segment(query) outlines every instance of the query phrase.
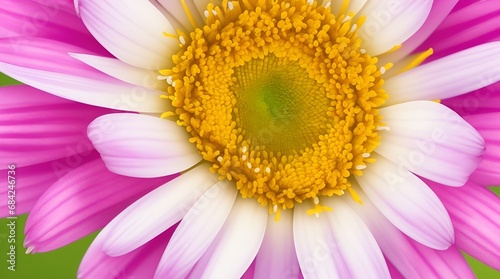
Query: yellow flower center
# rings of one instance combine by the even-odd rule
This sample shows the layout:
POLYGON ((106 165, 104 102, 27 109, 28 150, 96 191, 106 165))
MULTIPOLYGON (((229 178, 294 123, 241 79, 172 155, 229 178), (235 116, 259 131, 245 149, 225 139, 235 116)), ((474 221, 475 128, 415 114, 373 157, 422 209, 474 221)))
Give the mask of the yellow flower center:
POLYGON ((347 190, 356 198, 349 181, 351 175, 362 175, 362 170, 373 160, 369 157, 381 140, 376 131, 384 127, 378 109, 388 97, 382 88, 381 70, 376 66, 377 60, 361 48, 361 42, 356 33, 364 20, 363 16, 353 22, 353 14, 334 16, 329 7, 320 6, 314 1, 299 0, 285 1, 278 0, 226 1, 220 6, 208 5, 205 25, 187 34, 180 34, 180 51, 173 57, 174 67, 160 71, 169 80, 168 97, 176 112, 167 112, 163 116, 178 115, 177 123, 185 128, 192 136, 190 140, 199 150, 205 160, 212 163, 211 171, 220 175, 221 179, 233 180, 242 197, 254 198, 271 212, 292 208, 307 199, 312 199, 316 205, 309 213, 313 214, 329 209, 320 205, 317 197, 341 195, 347 190))

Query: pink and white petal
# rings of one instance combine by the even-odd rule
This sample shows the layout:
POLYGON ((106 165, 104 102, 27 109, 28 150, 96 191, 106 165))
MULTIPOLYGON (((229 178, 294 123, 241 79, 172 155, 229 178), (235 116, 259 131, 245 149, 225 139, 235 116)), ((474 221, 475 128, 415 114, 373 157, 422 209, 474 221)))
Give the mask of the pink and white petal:
POLYGON ((186 33, 190 33, 193 27, 202 26, 204 25, 206 17, 205 18, 204 11, 206 10, 209 3, 213 3, 215 5, 220 5, 222 1, 220 0, 214 0, 210 1, 204 0, 189 0, 181 1, 159 0, 149 0, 168 20, 176 30, 179 29, 183 30, 186 33), (189 15, 193 17, 190 19, 186 11, 189 11, 189 15), (194 20, 195 26, 191 21, 191 19, 194 20))
POLYGON ((80 153, 87 154, 91 152, 93 148, 85 133, 86 126, 98 116, 111 112, 110 110, 90 106, 82 104, 68 102, 30 87, 21 85, 0 88, 0 104, 0 136, 2 140, 0 144, 0 169, 7 168, 8 164, 15 163, 19 167, 34 165, 61 158, 75 156, 80 153))
POLYGON ((245 272, 254 260, 263 240, 266 229, 268 214, 268 210, 252 199, 245 199, 238 197, 224 225, 217 236, 208 249, 198 262, 190 273, 188 278, 240 278, 245 272), (231 262, 230 266, 227 262, 231 262))
POLYGON ((490 85, 466 94, 447 99, 442 100, 442 104, 446 105, 456 112, 462 116, 465 116, 473 114, 491 113, 496 112, 500 112, 500 94, 495 94, 500 91, 500 82, 497 82, 490 85))
POLYGON ((292 210, 285 210, 281 212, 279 221, 274 220, 271 216, 268 219, 265 236, 262 244, 256 258, 254 276, 261 279, 270 278, 297 278, 300 269, 295 249, 293 235, 293 215, 292 210))
POLYGON ((99 0, 80 0, 75 2, 78 11, 81 18, 88 29, 97 40, 110 52, 119 59, 126 63, 143 68, 156 70, 167 67, 170 57, 169 50, 176 51, 179 42, 175 39, 164 36, 163 32, 175 34, 175 30, 169 22, 148 0, 101 1, 99 0))
POLYGON ((377 278, 391 278, 382 253, 376 241, 368 228, 357 214, 341 199, 328 198, 320 199, 326 205, 333 209, 333 212, 325 213, 328 217, 332 232, 338 245, 339 250, 352 278, 366 278, 370 277, 377 278))
POLYGON ((131 203, 150 191, 172 179, 174 177, 167 177, 155 179, 141 179, 125 177, 109 172, 101 160, 96 159, 72 171, 53 184, 38 200, 27 220, 25 231, 26 236, 25 246, 34 248, 35 252, 43 252, 57 249, 70 243, 105 226, 108 222, 131 203))
POLYGON ((242 275, 240 279, 254 279, 255 267, 255 259, 250 266, 248 268, 244 274, 242 275))
POLYGON ((394 279, 405 279, 405 278, 399 271, 390 261, 386 261, 387 263, 391 278, 394 279))
MULTIPOLYGON (((96 151, 85 153, 79 153, 57 160, 29 166, 17 168, 15 170, 15 174, 16 186, 15 190, 18 195, 16 197, 16 206, 15 211, 17 215, 26 213, 30 211, 38 200, 46 190, 60 178, 76 168, 99 157, 96 151)), ((0 218, 10 216, 7 205, 8 199, 2 199, 0 202, 0 208, 4 208, 0 214, 0 218)), ((7 186, 0 188, 0 194, 7 197, 9 189, 7 186)), ((10 169, 0 170, 0 175, 7 177, 10 169)))
POLYGON ((237 193, 234 183, 227 181, 220 181, 202 195, 200 198, 187 213, 180 223, 161 259, 155 274, 155 278, 185 278, 196 263, 203 255, 216 237, 226 220, 234 204, 237 193))
POLYGON ((29 41, 32 37, 40 37, 59 41, 79 46, 83 48, 104 54, 109 54, 91 35, 76 14, 72 6, 70 11, 64 4, 57 1, 18 1, 0 0, 0 17, 3 21, 0 21, 0 38, 13 37, 9 39, 15 46, 29 41))
POLYGON ((484 147, 484 141, 477 131, 457 114, 448 108, 435 102, 427 101, 417 101, 392 106, 381 109, 383 120, 390 130, 380 132, 383 139, 376 152, 414 173, 437 182, 452 186, 460 186, 464 184, 480 162, 484 147))
POLYGON ((449 215, 441 202, 438 198, 427 186, 423 181, 405 169, 401 168, 396 164, 381 156, 377 155, 373 157, 378 161, 369 167, 362 176, 356 178, 359 184, 368 197, 389 221, 407 235, 419 242, 431 248, 441 250, 446 249, 453 244, 454 238, 453 227, 449 215))
POLYGON ((348 197, 344 199, 356 212, 367 226, 375 238, 382 251, 386 257, 397 269, 405 278, 474 278, 472 271, 465 260, 456 247, 452 246, 446 250, 436 250, 425 246, 413 240, 405 235, 399 230, 381 213, 361 189, 358 193, 363 203, 360 205, 348 197))
POLYGON ((124 210, 106 226, 106 233, 104 236, 103 251, 110 256, 121 256, 134 250, 158 235, 179 221, 184 217, 187 212, 204 193, 218 181, 217 176, 213 174, 207 169, 210 167, 205 164, 201 164, 177 178, 150 192, 135 202, 124 210))
POLYGON ((425 45, 426 48, 419 47, 436 29, 447 17, 453 8, 459 1, 457 0, 433 0, 432 7, 430 13, 422 26, 418 31, 402 44, 402 47, 397 51, 386 54, 379 58, 379 64, 384 65, 389 62, 394 63, 408 56, 418 47, 419 51, 424 51, 431 47, 435 47, 432 45, 425 45))
POLYGON ((420 66, 396 76, 387 79, 384 85, 384 89, 388 92, 390 96, 385 105, 389 105, 418 100, 431 100, 448 98, 460 95, 492 84, 500 80, 500 68, 496 67, 500 62, 500 42, 492 42, 470 48, 420 66))
POLYGON ((427 60, 430 61, 471 47, 500 39, 500 23, 499 19, 500 11, 500 6, 498 1, 487 0, 485 1, 478 1, 470 5, 463 9, 454 12, 447 17, 436 31, 422 45, 419 50, 431 46, 434 50, 434 54, 427 60), (446 40, 442 40, 443 36, 446 36, 446 40))
POLYGON ((113 58, 91 55, 86 54, 70 53, 69 55, 98 70, 119 80, 132 84, 138 85, 147 88, 156 89, 166 91, 167 83, 164 81, 158 80, 158 71, 148 70, 130 65, 115 58, 113 58))
POLYGON ((30 38, 28 42, 18 45, 12 44, 9 38, 0 39, 0 71, 24 83, 55 95, 78 102, 104 107, 130 111, 153 112, 163 112, 169 109, 168 103, 159 101, 163 92, 146 88, 123 82, 105 74, 69 56, 67 52, 90 53, 87 50, 71 45, 60 42, 42 38, 30 38))
POLYGON ((349 278, 350 275, 342 259, 336 240, 332 234, 328 218, 325 214, 321 214, 317 218, 307 214, 306 212, 313 207, 312 203, 303 203, 295 206, 293 216, 293 230, 295 247, 299 264, 303 275, 305 279, 318 278, 329 278, 333 279, 338 278, 349 278))
POLYGON ((88 127, 88 136, 94 146, 99 152, 108 169, 118 174, 134 177, 141 177, 145 178, 169 175, 183 171, 193 166, 203 159, 195 146, 189 142, 189 136, 184 129, 172 121, 146 115, 123 113, 105 115, 94 120, 88 127))
POLYGON ((102 237, 106 232, 104 229, 96 238, 90 246, 80 264, 77 277, 81 279, 106 278, 152 278, 155 268, 159 261, 162 253, 169 242, 176 226, 172 226, 170 229, 165 231, 144 245, 133 251, 122 256, 113 257, 108 255, 104 252, 102 247, 104 238, 102 237))
POLYGON ((470 182, 458 189, 449 188, 436 183, 428 182, 429 186, 434 190, 448 210, 455 229, 456 237, 455 245, 469 254, 492 267, 500 270, 500 243, 497 239, 500 234, 500 221, 498 217, 500 214, 500 198, 488 189, 479 185, 470 182))
POLYGON ((431 10, 433 0, 428 0, 419 1, 403 0, 398 2, 390 1, 368 1, 357 15, 366 16, 366 21, 357 33, 362 40, 362 47, 366 49, 368 53, 375 56, 386 52, 405 41, 418 31, 425 21, 431 10))
POLYGON ((500 184, 500 122, 498 121, 500 118, 500 113, 487 113, 485 114, 478 114, 467 116, 466 115, 465 120, 478 130, 485 141, 486 145, 486 149, 482 156, 482 160, 475 171, 471 176, 470 180, 485 186, 496 185, 500 184))

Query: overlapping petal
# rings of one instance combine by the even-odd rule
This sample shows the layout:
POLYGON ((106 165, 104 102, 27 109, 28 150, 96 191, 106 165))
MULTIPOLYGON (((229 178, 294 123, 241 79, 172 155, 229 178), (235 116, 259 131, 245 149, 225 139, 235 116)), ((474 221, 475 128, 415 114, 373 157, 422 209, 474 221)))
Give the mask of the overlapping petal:
POLYGON ((392 162, 381 156, 376 156, 377 163, 370 166, 362 176, 356 178, 363 191, 366 195, 376 206, 390 222, 407 235, 419 242, 432 248, 442 250, 446 249, 452 245, 454 240, 453 227, 449 216, 446 210, 438 198, 427 186, 424 182, 404 168, 402 169, 392 162))
POLYGON ((217 236, 208 249, 190 273, 188 278, 240 278, 252 263, 256 255, 263 240, 266 229, 267 220, 269 215, 267 211, 263 209, 261 205, 249 199, 245 199, 238 197, 225 223, 217 236), (237 257, 238 261, 231 261, 237 257), (226 263, 231 262, 230 266, 226 263))
POLYGON ((202 160, 201 156, 195 146, 189 143, 189 136, 182 127, 178 126, 175 122, 146 115, 122 113, 123 114, 111 114, 100 117, 91 123, 88 128, 88 135, 95 147, 100 153, 109 170, 119 174, 135 177, 158 177, 172 174, 186 170, 202 160))
POLYGON ((124 210, 106 226, 106 230, 100 233, 104 235, 103 249, 105 253, 111 256, 120 256, 134 250, 163 232, 179 221, 192 207, 199 198, 211 187, 217 183, 217 177, 208 171, 208 165, 202 164, 173 180, 150 192, 135 202, 124 210))
POLYGON ((444 106, 434 102, 426 101, 417 101, 392 106, 381 109, 384 119, 389 131, 381 131, 382 138, 381 145, 376 149, 377 153, 381 154, 397 164, 398 169, 407 169, 414 173, 435 181, 452 186, 461 186, 466 182, 470 175, 478 165, 484 149, 484 142, 479 133, 456 113, 444 106))
POLYGON ((6 169, 8 164, 15 163, 17 167, 21 167, 38 164, 66 157, 75 160, 71 157, 86 156, 94 149, 85 132, 87 125, 98 116, 111 112, 111 110, 104 109, 76 103, 56 97, 27 86, 20 85, 0 88, 0 138, 0 169, 6 169))
POLYGON ((385 105, 389 105, 416 100, 430 100, 443 99, 452 97, 476 90, 494 83, 500 80, 500 68, 496 66, 500 63, 500 42, 492 42, 470 48, 423 65, 386 80, 384 87, 390 96, 385 105))
POLYGON ((377 208, 370 199, 362 192, 358 192, 363 204, 358 204, 348 197, 344 199, 357 213, 370 230, 388 261, 389 268, 393 265, 398 272, 405 275, 404 278, 475 278, 469 266, 457 248, 452 246, 446 250, 436 250, 423 245, 406 236, 389 221, 377 208))
POLYGON ((60 179, 43 194, 34 206, 32 211, 28 218, 25 231, 26 236, 25 247, 34 247, 34 252, 43 252, 53 250, 66 245, 105 226, 109 221, 130 204, 148 192, 166 182, 172 178, 144 179, 130 178, 117 175, 108 171, 101 159, 96 159, 72 171, 60 179))
POLYGON ((104 107, 130 111, 153 112, 164 112, 168 107, 167 103, 158 101, 163 92, 146 88, 121 81, 101 72, 70 56, 68 52, 77 53, 92 54, 88 50, 72 45, 57 41, 41 38, 29 38, 29 41, 19 44, 12 44, 12 38, 2 38, 0 42, 0 71, 14 78, 31 86, 64 98, 78 102, 104 107))
POLYGON ((177 40, 164 36, 163 32, 175 34, 175 30, 169 22, 149 1, 144 0, 101 1, 99 0, 78 0, 75 3, 81 18, 94 37, 109 51, 120 60, 132 65, 148 69, 160 69, 164 68, 168 65, 169 53, 169 49, 176 49, 178 42, 177 40))
POLYGON ((230 213, 236 198, 237 191, 232 184, 225 181, 221 181, 205 192, 187 213, 179 225, 172 238, 172 242, 168 245, 161 259, 155 274, 155 278, 172 278, 179 277, 183 278, 187 276, 196 263, 206 251, 221 229, 230 213))
POLYGON ((431 10, 433 0, 414 1, 408 0, 394 2, 392 1, 367 1, 359 13, 366 16, 366 20, 358 34, 362 40, 364 48, 372 55, 378 55, 388 51, 394 47, 402 43, 412 36, 424 23, 431 10))
POLYGON ((471 182, 462 187, 457 189, 445 187, 429 181, 428 183, 440 198, 445 206, 448 210, 456 232, 456 246, 483 262, 499 270, 500 270, 500 244, 498 240, 500 233, 500 221, 498 217, 500 214, 500 198, 488 189, 471 182))

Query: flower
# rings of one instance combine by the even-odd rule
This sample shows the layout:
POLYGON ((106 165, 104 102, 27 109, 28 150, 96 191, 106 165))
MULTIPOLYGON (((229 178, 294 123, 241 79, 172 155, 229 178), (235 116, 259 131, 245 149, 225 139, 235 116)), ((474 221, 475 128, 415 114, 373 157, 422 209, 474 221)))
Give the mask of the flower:
POLYGON ((4 3, 1 13, 15 19, 0 25, 11 33, 0 39, 0 70, 30 86, 2 88, 2 145, 3 167, 16 157, 19 173, 29 173, 20 187, 33 193, 19 201, 18 213, 31 211, 27 224, 25 245, 28 253, 53 250, 103 227, 84 257, 78 274, 80 278, 137 277, 176 278, 192 277, 227 278, 249 277, 264 278, 313 278, 474 277, 458 250, 462 249, 499 270, 500 245, 496 237, 500 229, 498 198, 483 186, 498 183, 497 100, 491 95, 471 106, 464 101, 500 79, 500 43, 494 42, 495 26, 480 27, 480 32, 469 34, 464 26, 479 26, 487 21, 486 3, 497 6, 496 1, 383 1, 244 0, 238 1, 75 1, 76 14, 71 1, 4 3), (476 111, 470 116, 458 110, 459 104, 476 111), (40 10, 51 17, 34 18, 29 15, 40 10))

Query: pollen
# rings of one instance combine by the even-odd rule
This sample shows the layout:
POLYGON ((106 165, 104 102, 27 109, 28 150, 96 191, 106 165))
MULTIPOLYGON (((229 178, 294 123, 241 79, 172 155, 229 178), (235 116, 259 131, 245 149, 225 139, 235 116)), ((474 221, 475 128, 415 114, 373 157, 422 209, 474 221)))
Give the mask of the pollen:
POLYGON ((189 34, 183 34, 179 52, 172 57, 174 67, 159 72, 169 80, 168 98, 175 110, 178 125, 184 127, 204 159, 212 164, 210 170, 223 179, 232 180, 243 198, 253 198, 262 205, 268 207, 270 213, 279 215, 279 211, 293 208, 296 204, 311 199, 315 206, 307 213, 316 215, 332 209, 320 204, 321 197, 341 196, 348 191, 354 199, 360 202, 349 181, 354 176, 361 176, 374 160, 370 155, 380 143, 379 131, 390 129, 383 123, 378 109, 387 99, 381 75, 391 66, 377 67, 378 59, 369 55, 362 47, 357 32, 364 22, 364 17, 356 19, 353 13, 332 15, 330 5, 320 5, 317 1, 305 0, 283 1, 279 0, 235 1, 223 0, 220 6, 211 3, 207 6, 204 25, 196 28, 189 34))

